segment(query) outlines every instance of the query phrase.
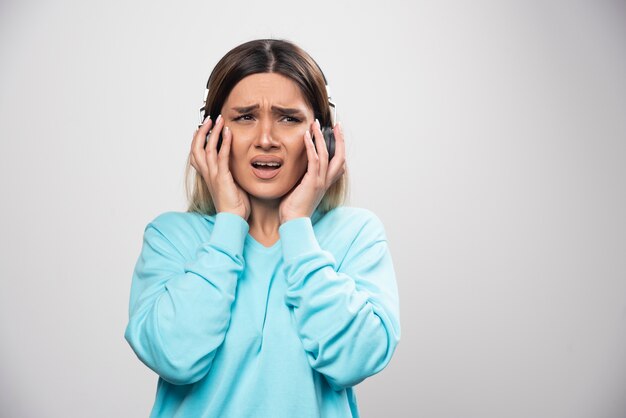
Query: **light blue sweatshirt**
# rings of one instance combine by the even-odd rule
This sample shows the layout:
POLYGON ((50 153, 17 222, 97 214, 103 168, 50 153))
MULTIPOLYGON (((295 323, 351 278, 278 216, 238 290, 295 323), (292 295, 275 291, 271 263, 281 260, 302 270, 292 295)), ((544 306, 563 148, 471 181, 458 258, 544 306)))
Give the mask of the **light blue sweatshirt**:
POLYGON ((229 418, 342 418, 359 416, 353 385, 380 371, 388 364, 400 339, 399 302, 394 270, 383 225, 377 216, 367 209, 341 206, 322 216, 316 211, 312 216, 293 219, 279 226, 280 239, 270 247, 265 247, 248 234, 249 226, 245 219, 235 214, 223 212, 211 216, 190 212, 167 212, 159 215, 145 227, 142 249, 133 274, 130 295, 129 321, 124 336, 140 360, 159 375, 156 397, 150 417, 229 418))

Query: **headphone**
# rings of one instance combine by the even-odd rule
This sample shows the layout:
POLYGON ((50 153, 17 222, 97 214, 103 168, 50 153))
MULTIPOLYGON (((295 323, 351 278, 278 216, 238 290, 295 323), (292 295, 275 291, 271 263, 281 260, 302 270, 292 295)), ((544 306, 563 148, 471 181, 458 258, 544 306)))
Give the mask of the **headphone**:
MULTIPOLYGON (((328 105, 332 108, 330 125, 326 124, 321 126, 321 130, 328 152, 330 161, 334 155, 335 149, 335 138, 333 130, 333 126, 336 120, 336 103, 332 100, 329 86, 326 78, 318 64, 313 60, 317 66, 324 80, 328 98, 328 105)), ((200 118, 199 126, 202 124, 206 117, 207 102, 206 104, 209 91, 209 81, 207 81, 203 99, 203 104, 200 108, 199 114, 200 118)), ((217 145, 217 151, 219 152, 222 142, 222 134, 220 131, 220 134, 217 145)), ((208 141, 208 134, 205 139, 205 148, 208 141)), ((315 141, 314 135, 311 135, 312 140, 315 141)))

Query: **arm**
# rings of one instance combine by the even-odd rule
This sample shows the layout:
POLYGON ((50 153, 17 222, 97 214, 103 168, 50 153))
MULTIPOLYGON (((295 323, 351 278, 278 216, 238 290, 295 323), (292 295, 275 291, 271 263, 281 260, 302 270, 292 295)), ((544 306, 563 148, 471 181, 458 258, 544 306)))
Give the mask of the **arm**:
POLYGON ((243 245, 249 226, 240 216, 229 213, 218 213, 210 239, 196 248, 195 259, 188 261, 159 229, 159 222, 150 223, 145 229, 143 246, 133 274, 131 289, 129 320, 124 336, 140 360, 164 379, 173 384, 188 384, 198 381, 208 373, 216 351, 222 343, 230 322, 230 309, 235 297, 237 281, 243 269, 243 245))
POLYGON ((280 228, 288 287, 285 297, 286 303, 291 306, 293 319, 311 367, 324 375, 333 389, 338 390, 355 385, 369 376, 379 372, 388 364, 400 339, 399 304, 394 270, 383 228, 377 217, 371 216, 355 237, 343 261, 338 266, 332 254, 320 248, 309 217, 293 219, 282 224, 280 228))

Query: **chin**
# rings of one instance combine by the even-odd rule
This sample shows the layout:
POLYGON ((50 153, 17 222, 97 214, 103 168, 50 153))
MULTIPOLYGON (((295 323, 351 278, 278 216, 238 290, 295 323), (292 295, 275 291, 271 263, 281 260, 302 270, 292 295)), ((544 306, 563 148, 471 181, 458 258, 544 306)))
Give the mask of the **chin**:
POLYGON ((290 190, 283 187, 277 187, 277 185, 269 184, 256 184, 252 187, 243 188, 251 197, 260 200, 275 200, 280 199, 290 190))

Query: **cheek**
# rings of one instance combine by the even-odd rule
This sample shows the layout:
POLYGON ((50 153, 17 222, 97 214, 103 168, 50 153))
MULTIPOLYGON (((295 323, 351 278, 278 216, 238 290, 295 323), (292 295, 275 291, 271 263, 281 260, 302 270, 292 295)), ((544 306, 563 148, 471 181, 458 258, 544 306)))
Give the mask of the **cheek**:
POLYGON ((303 148, 299 151, 295 166, 294 168, 296 172, 297 177, 300 178, 306 173, 308 165, 308 159, 306 151, 306 148, 302 147, 303 148))
POLYGON ((240 170, 245 169, 247 164, 245 148, 244 150, 241 146, 242 145, 236 142, 233 136, 233 140, 231 144, 229 159, 229 166, 232 171, 236 171, 240 170))

